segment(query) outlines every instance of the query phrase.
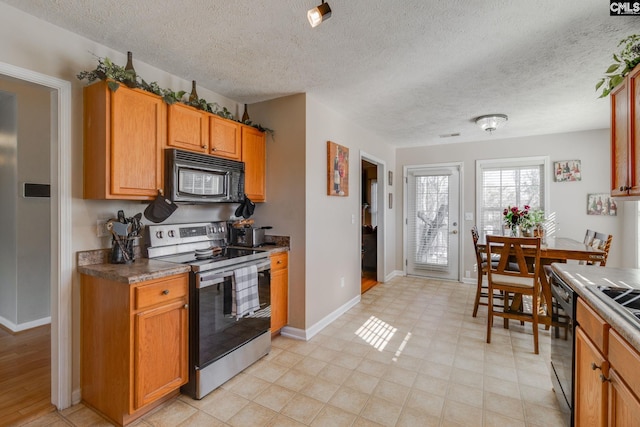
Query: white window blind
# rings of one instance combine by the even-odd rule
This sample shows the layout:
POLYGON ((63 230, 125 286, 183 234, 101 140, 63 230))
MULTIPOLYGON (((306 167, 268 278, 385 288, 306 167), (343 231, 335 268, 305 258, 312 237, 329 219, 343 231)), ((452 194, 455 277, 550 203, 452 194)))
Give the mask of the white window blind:
POLYGON ((492 234, 502 234, 503 220, 503 210, 509 206, 516 206, 522 210, 526 204, 533 210, 539 209, 546 210, 545 178, 548 162, 545 158, 530 158, 528 159, 506 159, 498 161, 477 161, 477 208, 478 228, 481 235, 492 234))

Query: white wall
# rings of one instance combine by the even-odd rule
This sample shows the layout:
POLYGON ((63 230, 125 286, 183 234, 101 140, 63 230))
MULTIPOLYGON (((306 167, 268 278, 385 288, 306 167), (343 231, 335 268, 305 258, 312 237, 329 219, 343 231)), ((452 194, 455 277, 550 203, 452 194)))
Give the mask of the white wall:
MULTIPOLYGON (((9 150, 13 153, 10 160, 7 152, 0 167, 3 171, 3 177, 0 181, 2 195, 3 236, 1 241, 3 264, 1 284, 0 323, 15 332, 50 322, 50 212, 50 198, 25 198, 21 196, 24 182, 46 184, 50 182, 50 89, 13 80, 0 80, 0 89, 15 96, 16 101, 14 142, 3 147, 2 151, 9 150), (4 176, 7 171, 12 176, 4 176)), ((3 113, 3 120, 12 115, 3 113)))
POLYGON ((17 260, 16 256, 17 250, 17 233, 16 229, 17 207, 15 201, 17 197, 17 97, 14 93, 0 92, 0 200, 4 201, 0 206, 0 224, 8 224, 3 230, 3 235, 0 241, 0 323, 11 329, 17 322, 17 260))
POLYGON ((51 198, 22 198, 22 187, 25 182, 44 184, 50 184, 51 93, 49 89, 30 84, 9 83, 5 88, 16 91, 18 98, 18 196, 16 202, 18 215, 16 224, 17 228, 18 292, 17 299, 18 307, 17 320, 18 325, 30 322, 47 323, 50 315, 50 298, 51 268, 50 264, 51 230, 51 198))
MULTIPOLYGON (((311 327, 338 308, 360 294, 361 251, 360 230, 361 201, 359 180, 360 168, 360 150, 385 162, 387 168, 392 169, 395 162, 395 150, 381 138, 364 128, 357 126, 328 107, 315 100, 312 95, 307 94, 306 124, 306 231, 306 328, 311 327), (349 197, 327 196, 327 140, 349 147, 349 197), (345 282, 345 287, 341 287, 341 277, 345 282), (354 215, 356 223, 351 223, 354 215)), ((397 204, 393 210, 385 209, 385 238, 386 254, 384 270, 385 276, 394 270, 396 231, 393 226, 397 210, 397 204)))
POLYGON ((267 165, 266 170, 267 202, 256 204, 254 217, 260 221, 260 225, 274 227, 266 233, 272 235, 290 236, 289 271, 289 326, 304 330, 305 320, 305 267, 306 251, 305 220, 306 216, 305 193, 305 161, 306 95, 297 94, 249 106, 250 120, 274 130, 273 136, 268 134, 266 140, 267 165))
MULTIPOLYGON (((267 203, 256 207, 256 216, 266 225, 274 226, 270 234, 291 236, 289 306, 289 327, 309 330, 344 305, 360 295, 361 250, 360 233, 361 200, 360 189, 360 152, 363 151, 385 163, 387 168, 392 169, 395 162, 394 149, 372 133, 354 124, 314 99, 312 95, 299 94, 248 106, 251 119, 275 130, 274 138, 267 136, 267 203), (349 197, 327 196, 327 140, 349 147, 349 197), (344 287, 339 286, 344 277, 344 287), (351 222, 352 214, 355 222, 351 222)), ((387 253, 384 266, 386 276, 394 271, 395 247, 395 210, 384 209, 386 228, 384 236, 387 253)))
MULTIPOLYGON (((558 231, 556 235, 573 238, 581 241, 587 228, 614 235, 607 266, 621 266, 623 257, 623 240, 629 237, 623 231, 623 208, 618 216, 591 216, 586 214, 587 193, 609 193, 610 177, 610 159, 609 130, 600 130, 519 138, 415 148, 406 148, 398 149, 396 167, 400 171, 404 166, 459 161, 464 161, 464 174, 462 211, 475 213, 475 197, 476 187, 475 160, 480 159, 491 159, 536 156, 549 156, 551 161, 572 160, 582 160, 582 182, 554 182, 552 173, 545 178, 550 180, 551 207, 547 210, 556 214, 558 231)), ((474 271, 475 257, 469 229, 476 221, 465 221, 462 236, 463 270, 474 271)), ((403 264, 403 242, 398 238, 396 266, 400 269, 403 264)), ((396 232, 401 236, 402 228, 402 217, 398 216, 396 224, 396 232)))

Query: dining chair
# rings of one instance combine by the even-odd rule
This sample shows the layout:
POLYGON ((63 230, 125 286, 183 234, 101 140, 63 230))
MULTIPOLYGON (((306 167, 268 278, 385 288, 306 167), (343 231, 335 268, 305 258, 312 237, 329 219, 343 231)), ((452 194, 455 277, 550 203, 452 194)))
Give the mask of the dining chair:
POLYGON ((477 268, 477 275, 478 275, 476 292, 473 311, 473 317, 476 317, 479 305, 487 306, 487 302, 480 301, 481 298, 488 298, 488 287, 484 285, 483 277, 487 275, 487 269, 486 254, 480 251, 478 247, 479 234, 478 231, 477 226, 473 225, 471 231, 476 256, 477 268))
MULTIPOLYGON (((612 241, 613 236, 604 233, 596 232, 592 232, 593 236, 589 243, 584 243, 594 248, 600 250, 604 252, 604 256, 602 260, 598 261, 587 261, 583 264, 590 265, 594 265, 605 266, 612 241)), ((588 234, 591 230, 587 230, 588 234)))
POLYGON ((596 232, 592 230, 588 229, 587 228, 583 242, 586 246, 587 245, 591 246, 593 240, 596 232))
POLYGON ((511 319, 532 323, 535 355, 539 353, 538 336, 538 317, 539 297, 541 288, 540 279, 540 238, 524 238, 487 235, 487 251, 489 259, 494 255, 501 257, 497 264, 487 262, 488 294, 488 302, 487 337, 486 342, 490 343, 494 316, 502 317, 506 324, 511 319), (504 293, 503 306, 503 311, 495 311, 493 305, 493 295, 496 290, 504 293), (511 293, 515 296, 528 296, 532 299, 530 312, 523 310, 520 298, 510 298, 511 293), (518 271, 509 270, 509 261, 517 264, 518 271))

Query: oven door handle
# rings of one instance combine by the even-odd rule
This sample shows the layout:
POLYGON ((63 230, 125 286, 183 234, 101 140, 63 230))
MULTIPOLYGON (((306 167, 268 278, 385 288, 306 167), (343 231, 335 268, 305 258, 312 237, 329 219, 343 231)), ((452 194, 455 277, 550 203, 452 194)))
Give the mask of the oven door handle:
MULTIPOLYGON (((234 269, 230 269, 225 271, 208 274, 197 274, 196 287, 200 289, 217 284, 222 283, 227 279, 234 275, 234 269)), ((270 261, 269 259, 256 265, 259 274, 271 269, 270 268, 270 261)))
POLYGON ((224 282, 229 277, 233 276, 233 271, 227 271, 225 272, 208 275, 199 275, 197 280, 196 287, 200 289, 204 288, 224 282))

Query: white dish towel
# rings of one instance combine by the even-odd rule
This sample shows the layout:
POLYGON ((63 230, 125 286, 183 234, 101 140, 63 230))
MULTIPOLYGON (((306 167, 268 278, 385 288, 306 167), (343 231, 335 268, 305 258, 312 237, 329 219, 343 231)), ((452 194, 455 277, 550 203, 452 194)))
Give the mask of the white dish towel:
POLYGON ((258 278, 257 267, 253 265, 234 270, 234 276, 232 294, 232 314, 238 319, 248 314, 251 314, 260 308, 258 290, 258 278))

